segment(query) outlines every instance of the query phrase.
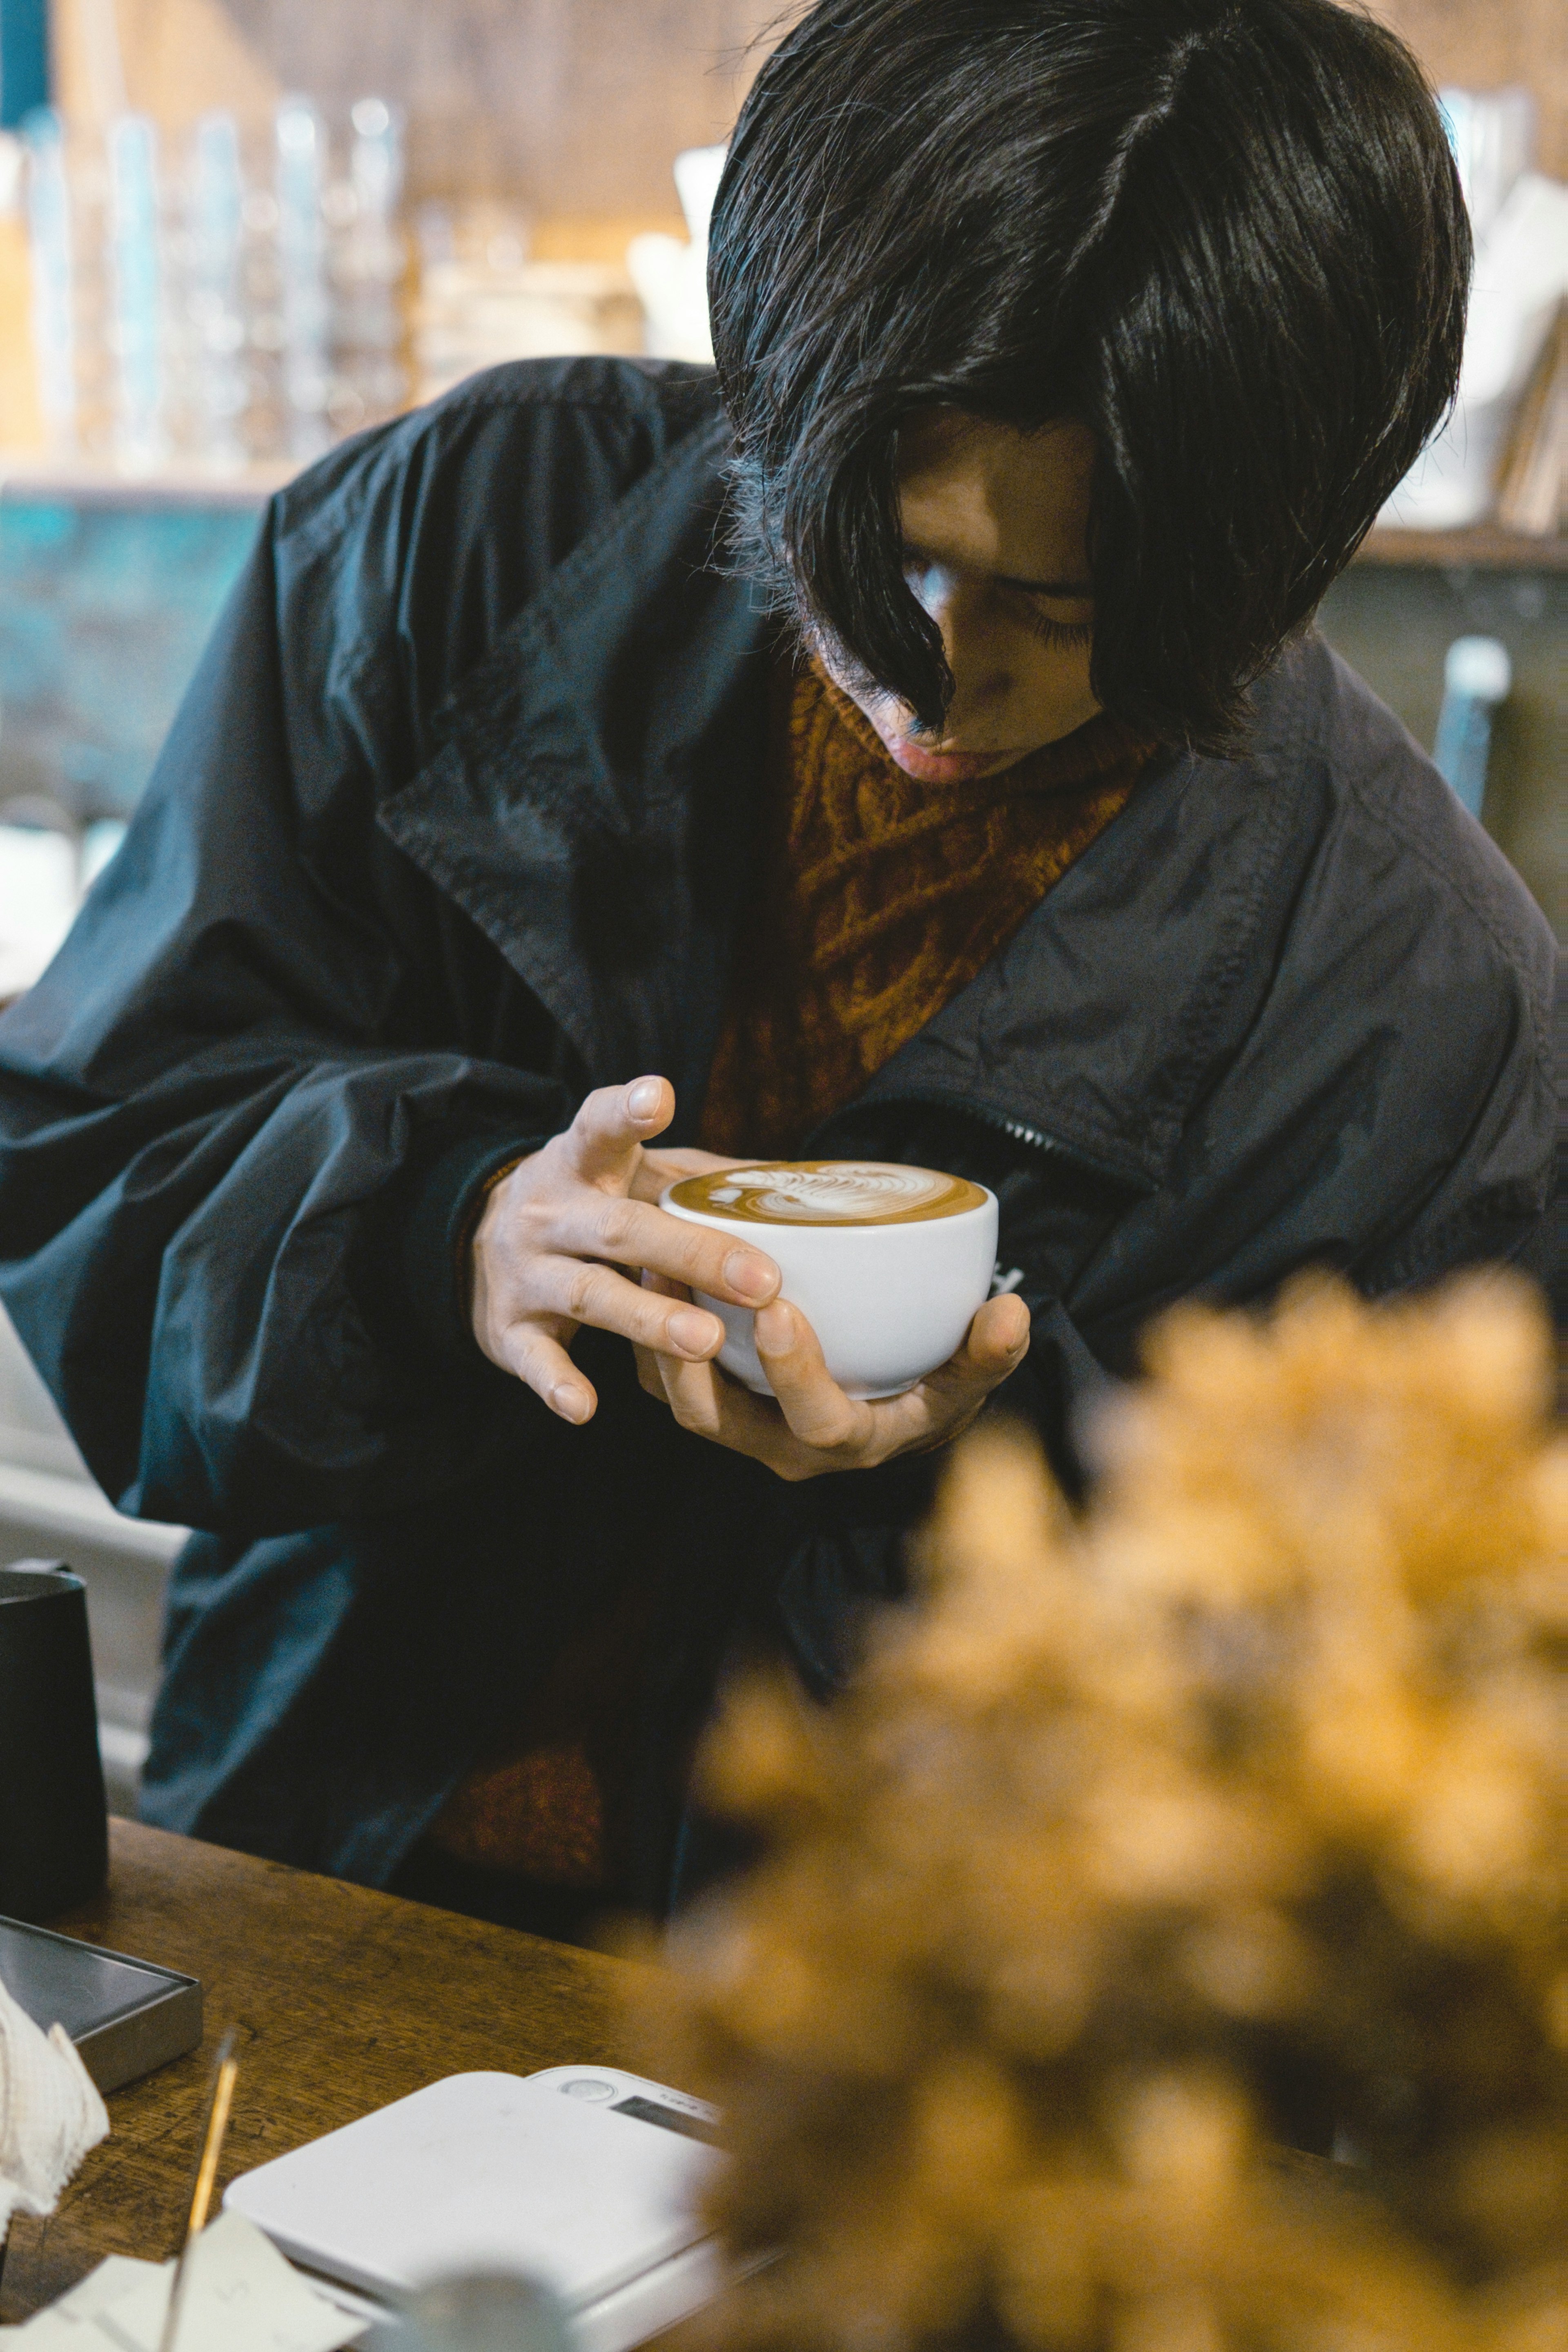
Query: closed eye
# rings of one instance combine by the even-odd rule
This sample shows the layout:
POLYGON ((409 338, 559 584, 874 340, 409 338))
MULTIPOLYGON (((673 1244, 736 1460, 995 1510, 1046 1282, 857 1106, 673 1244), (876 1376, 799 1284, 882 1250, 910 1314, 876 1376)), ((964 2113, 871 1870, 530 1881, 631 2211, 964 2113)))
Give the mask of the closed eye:
MULTIPOLYGON (((1044 608, 1046 602, 1087 602, 1090 594, 1089 583, 1066 580, 1037 583, 1001 575, 992 575, 991 589, 1016 612, 1026 626, 1048 646, 1062 650, 1080 648, 1092 641, 1093 618, 1069 623, 1055 619, 1044 608)), ((928 612, 934 612, 958 575, 926 551, 906 543, 900 553, 906 583, 928 612)))
POLYGON ((1082 647, 1091 642, 1093 634, 1092 619, 1073 623, 1058 622, 1044 611, 1037 597, 1026 591, 1015 591, 1012 594, 1024 623, 1039 640, 1055 649, 1068 650, 1082 647))

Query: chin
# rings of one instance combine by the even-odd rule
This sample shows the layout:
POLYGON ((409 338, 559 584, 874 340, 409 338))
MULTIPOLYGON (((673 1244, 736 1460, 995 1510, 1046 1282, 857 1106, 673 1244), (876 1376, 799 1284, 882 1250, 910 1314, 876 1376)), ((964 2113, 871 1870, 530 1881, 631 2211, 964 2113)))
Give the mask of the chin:
POLYGON ((921 742, 910 732, 914 716, 908 707, 856 683, 817 646, 816 656, 840 689, 857 705, 892 759, 911 776, 932 782, 976 781, 986 775, 999 773, 1074 733, 1103 708, 1090 698, 1081 709, 1070 709, 1045 719, 1036 719, 1019 730, 1019 740, 1005 745, 977 745, 960 737, 936 745, 921 742))
POLYGON ((882 738, 885 747, 900 767, 917 780, 933 783, 975 782, 988 775, 1002 772, 1028 756, 1027 751, 1012 750, 974 752, 952 745, 931 749, 904 738, 882 738))

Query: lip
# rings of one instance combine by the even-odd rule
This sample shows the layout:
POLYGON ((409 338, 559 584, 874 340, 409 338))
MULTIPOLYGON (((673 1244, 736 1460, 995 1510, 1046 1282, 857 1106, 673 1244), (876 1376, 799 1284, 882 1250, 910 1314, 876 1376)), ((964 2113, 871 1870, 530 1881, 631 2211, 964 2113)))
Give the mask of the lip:
POLYGON ((905 772, 919 781, 940 784, 971 782, 1016 763, 1025 754, 1008 751, 973 753, 929 751, 904 737, 889 740, 887 747, 891 756, 905 772))

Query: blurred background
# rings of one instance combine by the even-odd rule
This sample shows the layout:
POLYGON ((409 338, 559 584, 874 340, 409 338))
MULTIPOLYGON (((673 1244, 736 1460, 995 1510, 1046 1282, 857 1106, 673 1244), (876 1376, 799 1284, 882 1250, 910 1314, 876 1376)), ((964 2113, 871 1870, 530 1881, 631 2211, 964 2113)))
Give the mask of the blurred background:
MULTIPOLYGON (((332 444, 501 359, 582 352, 704 358, 703 239, 727 129, 780 19, 776 0, 0 0, 0 1001, 31 984, 118 841, 268 492, 332 444)), ((1323 608, 1325 633, 1396 710, 1511 859, 1561 930, 1568 920, 1568 12, 1559 0, 1386 0, 1376 10, 1410 39, 1442 97, 1481 251, 1460 405, 1323 608)), ((153 1683, 161 1583, 182 1532, 121 1520, 92 1485, 7 1328, 0 1326, 0 1559, 65 1554, 89 1577, 106 1759, 117 1801, 132 1801, 153 1683)))

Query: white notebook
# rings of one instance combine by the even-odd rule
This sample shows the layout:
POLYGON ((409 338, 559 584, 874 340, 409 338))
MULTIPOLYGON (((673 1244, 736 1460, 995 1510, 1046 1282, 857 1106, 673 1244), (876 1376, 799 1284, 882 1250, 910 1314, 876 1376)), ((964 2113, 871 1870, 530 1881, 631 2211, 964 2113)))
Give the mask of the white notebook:
POLYGON ((691 2096, 611 2068, 568 2065, 524 2077, 483 2072, 452 2076, 235 2179, 224 2197, 302 2267, 376 2298, 391 2298, 444 2274, 485 2269, 523 2272, 543 2279, 563 2298, 583 2352, 623 2352, 702 2305, 722 2284, 718 2251, 697 2210, 701 2188, 718 2163, 715 2110, 691 2096))

